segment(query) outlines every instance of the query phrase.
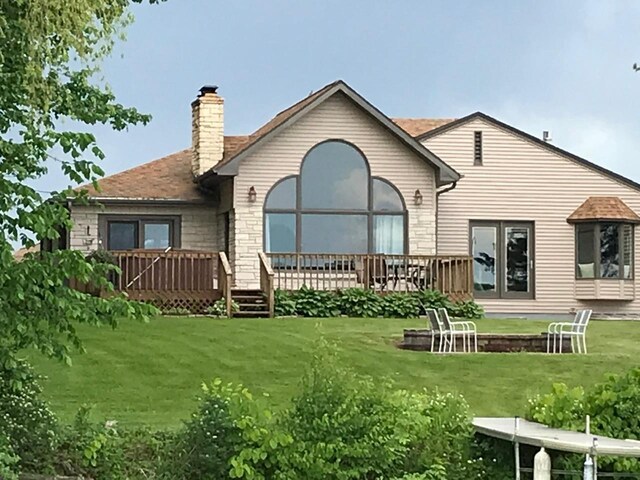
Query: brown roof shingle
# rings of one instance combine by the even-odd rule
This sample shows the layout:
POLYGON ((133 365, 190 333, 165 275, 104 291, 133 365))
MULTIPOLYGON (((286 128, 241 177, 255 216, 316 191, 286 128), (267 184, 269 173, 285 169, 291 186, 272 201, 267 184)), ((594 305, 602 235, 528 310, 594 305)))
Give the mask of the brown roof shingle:
POLYGON ((415 118, 392 118, 392 121, 402 128, 412 136, 416 137, 447 124, 456 120, 452 118, 448 119, 415 118))
POLYGON ((633 223, 640 223, 640 217, 618 197, 604 197, 594 196, 589 198, 572 213, 566 220, 571 223, 586 221, 604 221, 608 220, 619 221, 627 221, 633 223))
MULTIPOLYGON (((178 200, 185 201, 204 201, 207 197, 197 188, 191 168, 192 149, 187 149, 103 178, 99 181, 100 191, 96 191, 92 185, 85 185, 79 188, 86 189, 91 197, 105 198, 178 200)), ((224 143, 224 154, 225 158, 233 155, 243 147, 249 140, 249 136, 225 136, 224 143)))
MULTIPOLYGON (((200 201, 206 198, 194 182, 194 178, 191 169, 191 149, 187 149, 104 178, 99 181, 100 192, 96 191, 91 185, 80 187, 88 190, 90 196, 101 198, 146 199, 200 201)), ((329 84, 282 111, 250 135, 242 136, 225 136, 223 159, 215 166, 219 167, 225 164, 239 153, 250 146, 282 124, 306 106, 336 85, 340 81, 329 84)), ((417 136, 453 121, 452 119, 395 118, 394 122, 412 136, 417 136)))

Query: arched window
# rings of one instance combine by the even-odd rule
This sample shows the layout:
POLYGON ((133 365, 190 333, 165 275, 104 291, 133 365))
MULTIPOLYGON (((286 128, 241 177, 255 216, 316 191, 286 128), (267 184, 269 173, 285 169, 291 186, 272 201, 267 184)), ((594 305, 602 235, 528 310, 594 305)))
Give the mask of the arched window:
POLYGON ((367 160, 361 151, 351 144, 340 140, 329 140, 314 146, 305 156, 301 164, 300 175, 285 177, 273 186, 265 201, 265 251, 277 253, 327 253, 331 254, 374 253, 399 254, 405 253, 406 206, 398 190, 389 182, 381 178, 371 176, 367 160))

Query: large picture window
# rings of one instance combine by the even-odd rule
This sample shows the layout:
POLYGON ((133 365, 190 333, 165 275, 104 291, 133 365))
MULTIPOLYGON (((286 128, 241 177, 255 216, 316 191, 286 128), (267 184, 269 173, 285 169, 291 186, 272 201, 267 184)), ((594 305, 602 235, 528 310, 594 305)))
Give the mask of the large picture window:
POLYGON ((533 222, 479 221, 473 221, 470 226, 470 252, 473 258, 474 291, 476 296, 490 298, 534 298, 534 275, 533 222))
POLYGON ((103 247, 109 250, 154 249, 165 249, 169 247, 179 247, 179 217, 168 217, 150 216, 140 217, 125 215, 101 215, 99 219, 99 234, 103 247))
POLYGON ((300 174, 282 179, 268 193, 265 202, 264 242, 266 251, 274 253, 316 253, 339 254, 369 253, 406 254, 406 232, 407 214, 405 204, 401 195, 394 185, 384 179, 371 176, 368 162, 362 152, 350 143, 340 140, 329 140, 314 146, 306 155, 301 163, 300 174))
POLYGON ((582 223, 576 224, 576 277, 585 279, 602 278, 633 278, 633 225, 627 223, 613 222, 595 222, 593 223, 582 223))

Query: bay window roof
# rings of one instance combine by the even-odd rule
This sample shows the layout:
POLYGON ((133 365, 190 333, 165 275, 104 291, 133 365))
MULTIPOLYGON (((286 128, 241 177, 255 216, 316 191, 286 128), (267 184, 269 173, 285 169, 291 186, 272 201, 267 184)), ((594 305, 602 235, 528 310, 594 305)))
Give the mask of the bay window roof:
POLYGON ((591 196, 581 205, 567 218, 567 222, 572 223, 608 221, 639 224, 640 222, 640 217, 627 205, 619 197, 607 196, 591 196))

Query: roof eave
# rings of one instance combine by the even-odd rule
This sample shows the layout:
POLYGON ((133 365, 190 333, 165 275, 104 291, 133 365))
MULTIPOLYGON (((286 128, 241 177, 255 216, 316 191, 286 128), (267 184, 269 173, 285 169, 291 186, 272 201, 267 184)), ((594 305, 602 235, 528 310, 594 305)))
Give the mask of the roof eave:
POLYGON ((561 148, 505 123, 480 111, 477 111, 416 137, 417 141, 424 141, 444 133, 460 126, 472 120, 479 118, 498 127, 552 152, 609 177, 633 189, 640 191, 640 183, 634 181, 626 177, 561 148))
POLYGON ((577 219, 567 218, 567 223, 571 224, 586 223, 596 223, 600 222, 617 223, 621 223, 640 224, 640 219, 636 218, 623 218, 599 217, 595 217, 589 218, 579 218, 577 219))

